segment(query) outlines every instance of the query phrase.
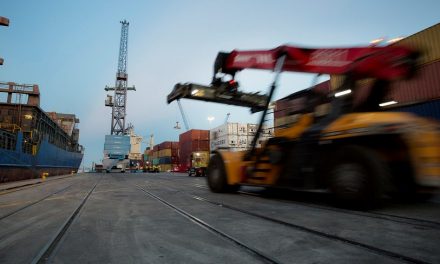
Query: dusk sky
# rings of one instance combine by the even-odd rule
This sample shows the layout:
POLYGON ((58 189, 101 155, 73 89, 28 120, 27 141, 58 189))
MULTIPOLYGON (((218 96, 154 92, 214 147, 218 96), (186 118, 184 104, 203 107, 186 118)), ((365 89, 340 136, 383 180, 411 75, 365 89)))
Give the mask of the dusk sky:
MULTIPOLYGON (((104 87, 115 83, 121 26, 119 21, 125 19, 130 22, 128 48, 128 84, 136 86, 137 91, 128 93, 127 121, 134 125, 136 133, 145 137, 146 142, 150 134, 154 134, 155 143, 178 140, 178 135, 185 131, 172 129, 177 121, 183 124, 177 103, 166 105, 166 96, 177 82, 191 82, 210 84, 214 60, 218 52, 236 49, 269 49, 285 44, 313 47, 338 47, 368 45, 371 40, 379 37, 392 38, 410 35, 440 22, 440 1, 405 1, 401 0, 377 1, 305 1, 293 0, 283 1, 245 0, 211 1, 205 0, 119 1, 95 0, 91 1, 43 0, 38 1, 2 0, 0 4, 0 15, 10 19, 10 27, 0 27, 0 57, 4 58, 4 65, 0 67, 0 80, 40 85, 42 110, 76 114, 80 121, 80 142, 86 149, 83 165, 87 167, 102 159, 104 136, 110 133, 111 109, 104 105, 106 94, 104 87)), ((209 103, 183 100, 182 104, 193 129, 210 129, 223 123, 227 113, 231 113, 229 122, 256 122, 259 114, 251 115, 248 109, 209 103), (216 118, 211 124, 207 119, 208 115, 216 118)), ((285 73, 275 94, 276 99, 311 86, 314 75, 285 73)), ((273 73, 253 70, 240 73, 237 77, 244 91, 266 91, 273 77, 273 73)))

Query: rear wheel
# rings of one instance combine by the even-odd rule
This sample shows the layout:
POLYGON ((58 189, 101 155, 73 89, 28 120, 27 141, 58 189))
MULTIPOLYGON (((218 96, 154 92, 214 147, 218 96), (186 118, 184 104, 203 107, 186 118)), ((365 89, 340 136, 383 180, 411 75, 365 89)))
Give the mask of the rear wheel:
POLYGON ((208 167, 207 179, 208 185, 211 191, 219 193, 228 192, 233 192, 238 191, 240 185, 229 185, 227 182, 225 166, 222 158, 219 154, 215 154, 211 158, 208 167))
POLYGON ((384 191, 384 181, 388 178, 389 174, 387 166, 378 156, 374 151, 364 147, 358 146, 347 146, 340 149, 337 153, 332 167, 330 171, 330 188, 337 200, 345 206, 350 206, 371 207, 377 204, 384 191))

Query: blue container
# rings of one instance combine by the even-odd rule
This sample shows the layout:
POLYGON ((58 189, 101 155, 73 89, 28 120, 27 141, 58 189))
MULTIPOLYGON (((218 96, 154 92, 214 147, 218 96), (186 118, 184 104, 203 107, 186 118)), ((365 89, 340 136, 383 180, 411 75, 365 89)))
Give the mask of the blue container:
POLYGON ((104 150, 125 150, 129 151, 131 146, 130 145, 126 145, 110 144, 105 144, 104 146, 104 150))
POLYGON ((440 100, 436 100, 434 101, 430 101, 422 103, 406 106, 390 109, 390 111, 394 111, 405 112, 413 113, 419 116, 428 118, 432 118, 437 120, 440 121, 440 100))
POLYGON ((159 164, 171 164, 171 157, 162 157, 160 158, 159 159, 159 164))
POLYGON ((126 136, 110 135, 106 135, 105 138, 105 144, 115 144, 130 145, 130 136, 126 136))
POLYGON ((113 154, 109 154, 109 158, 112 159, 117 159, 122 160, 120 159, 125 159, 126 154, 125 156, 125 154, 121 154, 111 153, 113 154))

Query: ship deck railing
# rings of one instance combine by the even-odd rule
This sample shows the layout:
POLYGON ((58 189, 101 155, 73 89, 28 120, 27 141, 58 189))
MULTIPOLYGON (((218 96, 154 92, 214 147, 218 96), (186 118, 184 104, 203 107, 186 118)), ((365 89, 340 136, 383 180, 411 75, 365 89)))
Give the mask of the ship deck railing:
POLYGON ((11 132, 0 129, 0 149, 15 150, 16 142, 17 139, 15 134, 11 133, 11 132))

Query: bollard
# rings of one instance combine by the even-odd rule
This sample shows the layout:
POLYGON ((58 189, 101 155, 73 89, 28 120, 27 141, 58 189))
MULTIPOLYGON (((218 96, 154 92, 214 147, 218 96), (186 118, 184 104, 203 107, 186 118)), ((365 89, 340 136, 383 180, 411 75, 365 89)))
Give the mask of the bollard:
POLYGON ((48 178, 49 174, 50 173, 45 172, 41 174, 43 175, 41 177, 43 181, 46 179, 47 176, 48 178))

